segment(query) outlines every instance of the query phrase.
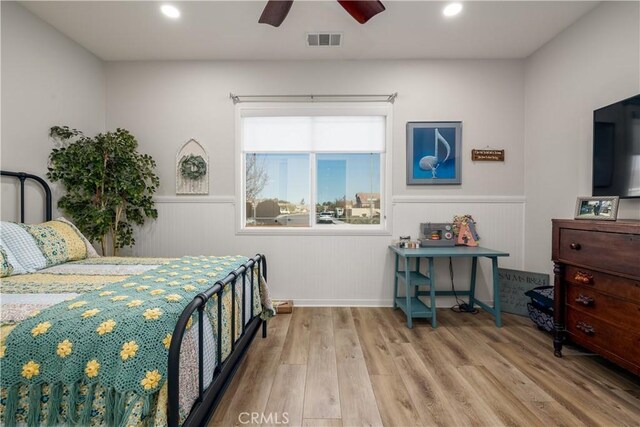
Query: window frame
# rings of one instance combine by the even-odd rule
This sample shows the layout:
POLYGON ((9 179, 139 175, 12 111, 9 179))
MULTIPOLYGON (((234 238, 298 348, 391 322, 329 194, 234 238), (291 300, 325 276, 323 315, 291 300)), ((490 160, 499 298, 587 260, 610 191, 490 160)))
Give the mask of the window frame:
MULTIPOLYGON (((391 224, 392 202, 391 198, 392 180, 392 161, 393 109, 391 104, 374 102, 334 103, 270 103, 256 102, 235 104, 235 154, 236 176, 235 183, 236 203, 235 209, 236 235, 391 235, 391 224), (321 116, 385 116, 385 150, 380 155, 380 191, 382 200, 380 225, 341 225, 337 227, 329 224, 316 224, 314 215, 310 215, 310 227, 245 227, 245 158, 242 148, 242 118, 253 116, 321 116)), ((310 205, 314 213, 317 187, 317 161, 315 152, 309 152, 310 181, 309 185, 310 205)))

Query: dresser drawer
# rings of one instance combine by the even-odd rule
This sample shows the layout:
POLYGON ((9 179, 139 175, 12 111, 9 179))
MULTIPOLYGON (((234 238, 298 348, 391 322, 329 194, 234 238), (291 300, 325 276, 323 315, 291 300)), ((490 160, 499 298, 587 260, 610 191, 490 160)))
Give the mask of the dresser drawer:
POLYGON ((570 335, 571 340, 603 355, 610 358, 614 356, 640 368, 640 331, 627 328, 619 328, 599 319, 576 310, 571 307, 567 307, 566 312, 566 328, 570 335))
POLYGON ((640 236, 632 234, 587 231, 567 228, 560 229, 558 253, 560 260, 599 269, 631 275, 640 276, 640 236))
POLYGON ((568 265, 565 268, 564 281, 592 289, 599 292, 630 300, 631 302, 640 303, 640 281, 625 278, 595 271, 589 269, 576 267, 568 265))
POLYGON ((605 294, 599 292, 595 289, 568 283, 566 289, 565 303, 570 306, 579 311, 593 316, 625 329, 640 332, 640 305, 605 294))

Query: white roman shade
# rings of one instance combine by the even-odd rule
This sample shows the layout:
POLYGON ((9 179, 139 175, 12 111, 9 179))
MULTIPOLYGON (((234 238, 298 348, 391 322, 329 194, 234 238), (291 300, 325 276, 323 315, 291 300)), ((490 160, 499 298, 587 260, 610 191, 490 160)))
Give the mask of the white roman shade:
POLYGON ((288 116, 286 117, 242 117, 242 152, 267 153, 327 152, 334 153, 383 153, 385 149, 385 131, 386 116, 288 116))

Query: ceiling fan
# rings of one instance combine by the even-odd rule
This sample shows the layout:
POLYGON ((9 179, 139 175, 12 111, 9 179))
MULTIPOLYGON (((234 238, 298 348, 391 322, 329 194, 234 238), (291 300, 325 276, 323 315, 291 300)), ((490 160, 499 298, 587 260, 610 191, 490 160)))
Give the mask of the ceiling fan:
MULTIPOLYGON (((337 0, 340 5, 357 21, 361 24, 365 23, 374 16, 385 10, 384 4, 377 0, 337 0)), ((268 24, 276 27, 280 26, 288 14, 294 1, 292 0, 268 0, 266 5, 258 22, 268 24)))

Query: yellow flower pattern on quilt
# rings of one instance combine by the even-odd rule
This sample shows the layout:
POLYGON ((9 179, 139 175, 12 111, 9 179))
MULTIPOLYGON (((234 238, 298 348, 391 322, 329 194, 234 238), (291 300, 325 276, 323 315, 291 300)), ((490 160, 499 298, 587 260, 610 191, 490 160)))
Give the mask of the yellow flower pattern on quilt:
POLYGON ((137 307, 143 304, 143 301, 138 299, 134 300, 133 300, 126 304, 128 306, 126 307, 132 308, 137 307))
POLYGON ((71 354, 73 349, 73 344, 67 339, 66 339, 59 343, 58 343, 56 352, 59 357, 64 358, 71 354))
POLYGON ((70 309, 73 309, 81 307, 87 304, 87 302, 85 301, 78 301, 68 305, 69 310, 70 309))
POLYGON ((162 310, 158 308, 154 308, 150 309, 146 309, 143 314, 143 315, 146 320, 155 320, 159 319, 162 314, 162 310))
POLYGON ((96 377, 98 375, 101 364, 95 359, 92 360, 88 361, 85 368, 85 374, 90 378, 96 377))
POLYGON ((34 361, 32 360, 31 360, 24 365, 23 364, 22 372, 22 376, 28 379, 32 379, 35 375, 36 376, 40 374, 40 365, 34 361))
POLYGON ((51 327, 52 326, 50 322, 46 321, 38 324, 32 329, 31 334, 35 337, 39 335, 45 334, 51 327))
POLYGON ((108 319, 100 324, 97 328, 96 331, 99 335, 103 335, 112 332, 116 325, 116 322, 112 319, 108 319))
POLYGON ((94 316, 100 312, 100 311, 101 310, 93 308, 95 309, 89 309, 82 313, 81 317, 86 319, 94 316))
POLYGON ((171 332, 164 337, 163 341, 162 341, 165 348, 167 349, 171 348, 170 347, 172 336, 171 332))
POLYGON ((141 380, 141 384, 144 388, 145 390, 149 390, 154 389, 158 386, 159 382, 162 377, 161 376, 157 370, 152 370, 154 371, 147 371, 145 376, 146 377, 141 380))
POLYGON ((138 344, 134 341, 128 341, 130 342, 125 342, 122 347, 122 349, 120 353, 122 360, 126 360, 132 358, 136 355, 136 353, 139 348, 138 344))

